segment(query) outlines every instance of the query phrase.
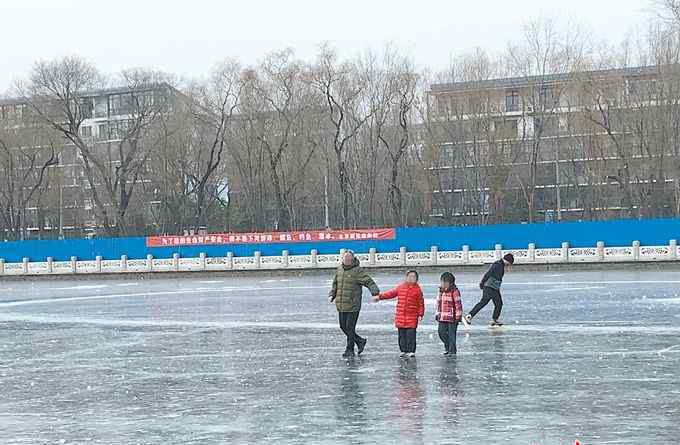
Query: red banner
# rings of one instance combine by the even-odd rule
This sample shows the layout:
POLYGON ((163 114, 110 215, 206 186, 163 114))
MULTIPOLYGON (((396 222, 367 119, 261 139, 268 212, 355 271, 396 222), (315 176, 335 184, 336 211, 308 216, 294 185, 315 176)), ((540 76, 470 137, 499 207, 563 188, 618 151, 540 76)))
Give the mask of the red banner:
POLYGON ((155 236, 146 238, 146 247, 152 247, 211 245, 251 244, 270 243, 289 243, 312 242, 384 240, 396 239, 396 232, 395 228, 385 229, 343 230, 315 231, 277 232, 261 233, 229 233, 183 236, 155 236))

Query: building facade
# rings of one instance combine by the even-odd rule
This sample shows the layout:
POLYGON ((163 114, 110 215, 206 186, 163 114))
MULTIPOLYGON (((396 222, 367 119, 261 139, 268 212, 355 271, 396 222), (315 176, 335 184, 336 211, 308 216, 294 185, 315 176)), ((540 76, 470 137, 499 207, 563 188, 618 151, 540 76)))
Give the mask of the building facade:
POLYGON ((653 217, 676 216, 680 213, 679 161, 680 75, 678 66, 615 69, 436 84, 431 85, 428 94, 429 171, 432 183, 432 218, 443 223, 456 224, 605 219, 617 217, 653 217))
MULTIPOLYGON (((137 165, 147 151, 140 145, 155 143, 149 140, 153 125, 160 115, 171 112, 173 100, 180 94, 168 85, 157 85, 151 88, 136 89, 126 88, 104 89, 77 95, 78 125, 77 132, 82 148, 58 131, 47 117, 38 112, 35 105, 20 99, 0 99, 0 162, 5 178, 0 186, 3 211, 0 226, 6 239, 51 238, 70 236, 94 236, 102 233, 102 209, 115 208, 112 204, 116 197, 126 200, 125 191, 135 186, 138 192, 129 196, 145 201, 139 205, 130 205, 129 209, 142 209, 144 214, 132 214, 128 216, 132 223, 144 227, 145 221, 152 220, 155 187, 151 161, 147 166, 137 165), (120 168, 133 169, 133 174, 121 175, 120 168), (84 160, 83 149, 89 153, 88 162, 84 160), (93 186, 99 190, 97 195, 92 193, 93 186), (95 201, 95 195, 100 202, 99 210, 95 201)), ((54 120, 60 124, 68 125, 65 117, 54 120)))

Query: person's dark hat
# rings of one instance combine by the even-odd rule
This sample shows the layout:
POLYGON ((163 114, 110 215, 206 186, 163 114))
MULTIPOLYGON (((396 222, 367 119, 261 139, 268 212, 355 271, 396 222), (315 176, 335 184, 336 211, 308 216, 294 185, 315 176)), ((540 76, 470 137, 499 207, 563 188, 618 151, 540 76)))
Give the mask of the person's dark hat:
POLYGON ((503 255, 503 260, 504 260, 511 264, 514 264, 514 255, 511 253, 507 253, 504 257, 503 255))

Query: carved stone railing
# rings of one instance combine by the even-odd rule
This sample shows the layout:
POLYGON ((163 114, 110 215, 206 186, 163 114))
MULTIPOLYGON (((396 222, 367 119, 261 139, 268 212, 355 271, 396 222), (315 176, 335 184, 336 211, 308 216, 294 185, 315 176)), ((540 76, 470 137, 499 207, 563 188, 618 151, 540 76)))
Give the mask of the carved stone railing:
MULTIPOLYGON (((525 249, 504 249, 498 244, 493 250, 472 250, 467 245, 456 251, 441 251, 434 245, 429 251, 409 252, 403 247, 397 252, 377 252, 372 248, 366 253, 356 253, 363 266, 369 268, 414 267, 480 265, 491 263, 507 253, 514 254, 516 264, 530 264, 625 263, 680 261, 680 248, 676 240, 671 240, 666 246, 642 246, 636 241, 630 246, 606 246, 600 241, 593 247, 571 247, 566 242, 556 248, 538 248, 532 243, 525 249)), ((286 250, 277 256, 263 256, 257 251, 254 256, 236 257, 230 252, 224 257, 208 257, 202 253, 198 258, 180 258, 179 254, 173 254, 172 258, 153 258, 150 254, 144 259, 129 259, 124 255, 119 259, 78 260, 74 257, 67 261, 56 261, 49 257, 44 261, 31 261, 27 258, 17 263, 8 263, 0 258, 0 276, 92 274, 107 273, 150 273, 211 271, 328 269, 338 267, 344 249, 337 254, 319 254, 313 249, 308 255, 290 255, 286 250)))

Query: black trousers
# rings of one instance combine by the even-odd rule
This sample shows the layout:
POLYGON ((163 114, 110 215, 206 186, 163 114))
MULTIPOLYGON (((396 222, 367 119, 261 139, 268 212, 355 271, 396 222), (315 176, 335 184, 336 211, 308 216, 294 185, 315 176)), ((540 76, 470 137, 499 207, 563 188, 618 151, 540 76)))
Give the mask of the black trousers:
POLYGON ((457 330, 458 326, 458 322, 439 322, 438 331, 439 337, 444 344, 445 350, 450 353, 457 354, 456 342, 457 330))
POLYGON ((398 328, 398 338, 400 351, 403 353, 416 353, 416 328, 398 328))
POLYGON ((494 307, 493 313, 492 317, 494 321, 498 320, 500 316, 503 304, 501 295, 499 291, 488 287, 484 287, 482 296, 481 300, 477 303, 470 313, 471 316, 473 317, 483 308, 490 302, 488 301, 493 301, 494 307))
POLYGON ((354 344, 360 343, 365 340, 356 333, 356 326, 359 316, 359 312, 339 312, 339 322, 340 328, 347 337, 347 342, 346 351, 354 351, 354 344))

